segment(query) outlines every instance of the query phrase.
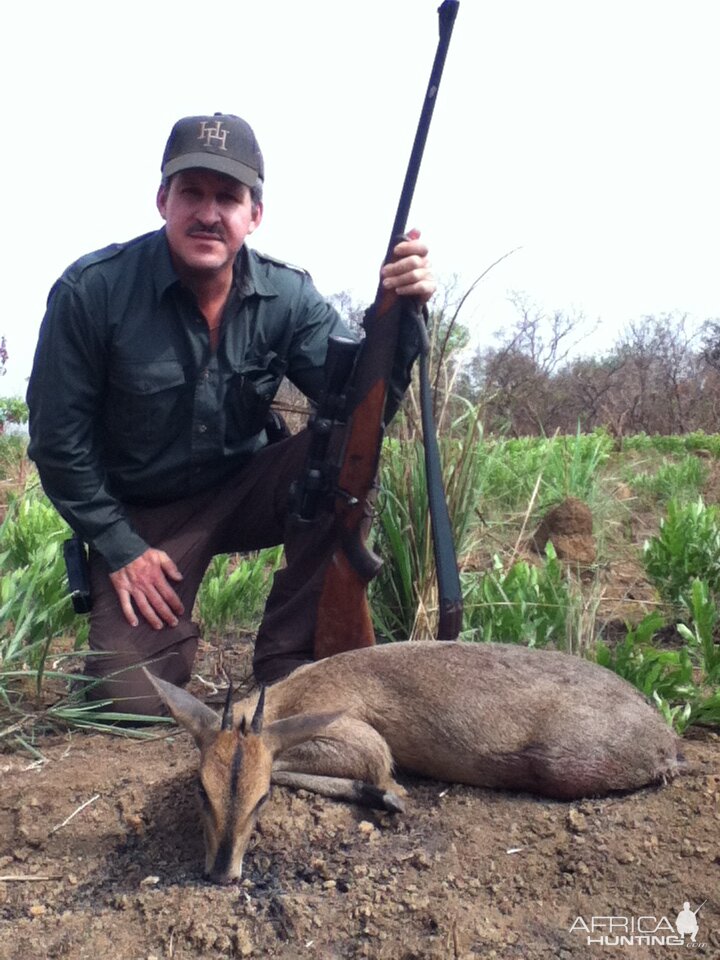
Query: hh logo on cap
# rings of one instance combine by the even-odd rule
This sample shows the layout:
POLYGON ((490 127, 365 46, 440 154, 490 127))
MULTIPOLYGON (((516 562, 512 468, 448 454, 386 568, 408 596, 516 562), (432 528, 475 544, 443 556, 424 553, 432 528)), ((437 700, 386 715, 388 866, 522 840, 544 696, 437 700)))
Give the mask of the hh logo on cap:
POLYGON ((203 140, 203 146, 208 147, 214 147, 224 150, 228 150, 225 144, 228 131, 223 129, 222 122, 218 120, 214 125, 206 121, 202 121, 200 127, 200 132, 197 139, 203 140))

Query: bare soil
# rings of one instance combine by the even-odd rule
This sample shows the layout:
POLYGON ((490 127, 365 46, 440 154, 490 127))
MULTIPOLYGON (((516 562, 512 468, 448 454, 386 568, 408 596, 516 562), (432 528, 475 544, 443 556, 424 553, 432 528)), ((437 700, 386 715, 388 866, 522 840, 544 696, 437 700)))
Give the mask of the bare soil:
MULTIPOLYGON (((241 957, 404 960, 447 958, 540 958, 720 956, 720 736, 698 730, 684 742, 688 769, 671 784, 626 795, 568 803, 401 777, 411 796, 405 815, 385 814, 275 787, 245 861, 245 877, 240 883, 220 888, 205 882, 194 786, 195 748, 187 734, 160 728, 158 739, 146 742, 95 734, 47 738, 41 745, 46 762, 34 763, 23 754, 0 755, 0 960, 98 960, 179 960, 241 957), (673 923, 686 900, 699 912, 696 945, 591 945, 582 926, 599 917, 656 917, 663 926, 656 935, 677 935, 662 920, 673 923)), ((245 654, 228 646, 221 655, 225 666, 237 667, 245 654)))

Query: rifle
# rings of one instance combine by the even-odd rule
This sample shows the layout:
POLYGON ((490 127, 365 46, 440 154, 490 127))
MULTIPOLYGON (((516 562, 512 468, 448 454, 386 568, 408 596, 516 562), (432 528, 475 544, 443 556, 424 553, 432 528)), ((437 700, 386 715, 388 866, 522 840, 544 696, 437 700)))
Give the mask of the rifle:
MULTIPOLYGON (((427 352, 427 336, 422 312, 416 304, 401 303, 401 297, 380 287, 364 322, 366 334, 353 365, 344 400, 347 419, 344 446, 333 491, 335 514, 340 544, 327 569, 319 602, 314 644, 315 658, 319 659, 345 650, 374 645, 375 638, 366 596, 367 584, 378 572, 382 562, 366 545, 383 435, 388 387, 405 311, 412 311, 421 335, 421 370, 426 372, 423 354, 427 352)), ((449 519, 442 489, 434 427, 425 435, 426 463, 430 464, 428 487, 435 486, 432 521, 440 596, 439 639, 456 639, 462 616, 462 601, 449 519)), ((439 40, 423 106, 384 262, 388 261, 404 233, 452 31, 459 4, 457 0, 444 0, 439 9, 439 40)), ((348 353, 331 339, 329 346, 330 366, 344 369, 338 381, 347 376, 348 353)), ((316 428, 315 451, 326 446, 327 427, 316 428)), ((333 410, 337 405, 328 383, 325 406, 333 410)))

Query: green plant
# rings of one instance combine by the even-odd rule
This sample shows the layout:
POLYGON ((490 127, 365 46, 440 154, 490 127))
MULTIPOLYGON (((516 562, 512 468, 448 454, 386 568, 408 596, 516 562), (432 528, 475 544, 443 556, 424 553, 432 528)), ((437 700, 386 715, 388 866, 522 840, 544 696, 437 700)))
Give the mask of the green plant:
POLYGON ((28 409, 25 401, 19 397, 0 397, 0 434, 2 434, 5 424, 25 424, 28 419, 28 409))
POLYGON ((718 618, 717 606, 706 583, 696 578, 692 583, 689 595, 685 600, 690 613, 691 628, 684 624, 677 625, 680 635, 686 640, 689 649, 695 656, 708 683, 720 683, 720 647, 715 640, 715 629, 718 618))
POLYGON ((689 594, 692 582, 696 578, 704 580, 713 595, 720 595, 720 521, 716 506, 706 506, 700 497, 694 502, 683 504, 674 499, 668 503, 666 517, 661 520, 659 533, 645 543, 643 557, 645 570, 663 599, 674 606, 683 606, 685 597, 689 594))
MULTIPOLYGON (((431 622, 437 605, 434 558, 428 507, 423 445, 419 441, 390 439, 384 444, 380 478, 381 491, 378 514, 376 548, 386 562, 371 587, 371 603, 377 632, 389 639, 422 638, 432 634, 431 622)), ((444 486, 457 551, 460 558, 468 547, 476 522, 476 510, 483 488, 483 467, 487 457, 483 444, 477 410, 467 404, 451 427, 450 435, 440 440, 440 451, 444 486)))
POLYGON ((260 619, 271 576, 280 565, 282 558, 282 547, 277 547, 242 556, 225 554, 214 557, 200 586, 197 597, 198 616, 204 631, 220 632, 237 625, 250 630, 260 619))
POLYGON ((587 502, 593 501, 600 470, 608 459, 612 450, 612 439, 602 431, 585 436, 578 431, 575 436, 559 436, 548 442, 546 461, 543 468, 543 493, 540 499, 542 505, 557 502, 568 497, 574 497, 587 502))
POLYGON ((655 472, 637 472, 637 468, 626 471, 625 478, 636 495, 646 501, 658 501, 665 504, 672 499, 684 502, 697 498, 708 477, 709 467, 694 455, 684 454, 679 461, 664 460, 655 472))
POLYGON ((539 478, 538 506, 542 508, 571 496, 590 502, 595 495, 599 473, 612 452, 612 440, 603 430, 587 435, 560 436, 551 438, 524 437, 505 440, 491 439, 487 441, 487 462, 485 466, 486 488, 494 508, 518 510, 530 501, 539 478))
POLYGON ((17 435, 0 435, 0 480, 14 480, 18 477, 21 485, 29 468, 29 464, 26 458, 27 438, 17 435))
POLYGON ((600 641, 596 644, 595 657, 597 663, 618 674, 655 702, 668 723, 681 733, 688 724, 690 715, 690 702, 695 692, 692 661, 686 649, 674 650, 662 649, 653 644, 654 636, 664 625, 664 619, 658 611, 646 615, 636 627, 628 627, 625 638, 613 648, 600 641))
POLYGON ((469 581, 465 596, 465 615, 463 639, 470 640, 520 643, 532 647, 543 647, 552 642, 563 646, 567 632, 568 587, 562 565, 557 559, 552 544, 548 544, 545 563, 539 567, 520 560, 505 571, 499 558, 495 557, 493 570, 469 581))
POLYGON ((655 703, 669 724, 680 733, 693 724, 720 724, 720 648, 715 641, 714 630, 718 617, 716 605, 705 582, 694 580, 688 597, 689 625, 678 624, 677 631, 686 644, 678 649, 665 649, 656 642, 656 635, 666 622, 658 611, 651 612, 634 628, 628 627, 625 639, 613 648, 600 641, 596 644, 595 657, 599 664, 614 671, 636 687, 655 703))
POLYGON ((41 680, 45 658, 53 640, 62 635, 74 635, 76 647, 83 643, 87 634, 87 622, 76 617, 67 592, 62 544, 68 533, 68 528, 36 486, 19 497, 11 499, 6 516, 0 528, 0 609, 0 660, 6 662, 22 650, 29 668, 38 671, 38 684, 41 680))

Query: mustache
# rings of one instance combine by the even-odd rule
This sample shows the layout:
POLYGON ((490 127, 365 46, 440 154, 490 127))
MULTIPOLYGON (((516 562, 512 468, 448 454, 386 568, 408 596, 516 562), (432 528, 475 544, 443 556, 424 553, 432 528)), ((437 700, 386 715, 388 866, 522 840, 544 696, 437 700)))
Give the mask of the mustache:
POLYGON ((187 230, 187 236, 206 236, 210 235, 216 237, 221 240, 225 240, 224 230, 217 225, 206 226, 199 223, 197 223, 187 230))

